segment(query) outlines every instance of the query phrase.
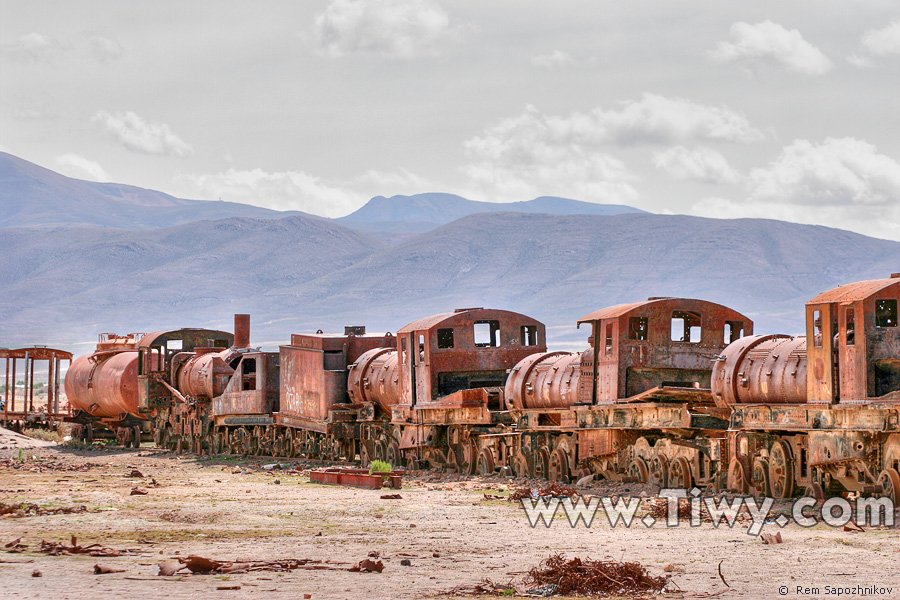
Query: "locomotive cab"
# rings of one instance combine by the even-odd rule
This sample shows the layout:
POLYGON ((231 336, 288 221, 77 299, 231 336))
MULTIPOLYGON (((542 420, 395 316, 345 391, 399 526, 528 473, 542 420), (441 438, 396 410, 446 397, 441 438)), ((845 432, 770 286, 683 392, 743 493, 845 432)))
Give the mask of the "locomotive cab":
MULTIPOLYGON (((399 382, 400 404, 414 406, 437 402, 469 390, 487 388, 502 388, 505 384, 508 371, 526 356, 546 350, 545 328, 543 324, 527 316, 509 311, 478 308, 468 308, 424 318, 413 322, 398 331, 399 353, 399 382)), ((498 393, 495 398, 500 409, 498 393)))
POLYGON ((859 282, 837 287, 810 300, 806 306, 806 323, 808 346, 807 388, 810 404, 849 404, 870 402, 872 398, 900 399, 900 328, 898 324, 898 305, 900 301, 900 273, 895 273, 889 278, 859 282))
POLYGON ((675 298, 650 298, 644 302, 617 305, 596 311, 580 319, 578 323, 591 323, 591 349, 582 354, 580 402, 587 404, 607 404, 630 398, 664 387, 710 390, 712 361, 727 345, 743 336, 752 334, 753 322, 747 317, 722 305, 702 300, 675 298))

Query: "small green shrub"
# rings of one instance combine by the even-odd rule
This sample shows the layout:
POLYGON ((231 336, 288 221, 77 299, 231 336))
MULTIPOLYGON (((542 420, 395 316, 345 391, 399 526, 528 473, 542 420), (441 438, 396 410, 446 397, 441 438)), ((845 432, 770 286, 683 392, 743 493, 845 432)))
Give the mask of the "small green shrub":
POLYGON ((370 464, 369 474, 372 474, 376 472, 390 472, 392 469, 392 465, 385 461, 377 460, 373 460, 370 464))

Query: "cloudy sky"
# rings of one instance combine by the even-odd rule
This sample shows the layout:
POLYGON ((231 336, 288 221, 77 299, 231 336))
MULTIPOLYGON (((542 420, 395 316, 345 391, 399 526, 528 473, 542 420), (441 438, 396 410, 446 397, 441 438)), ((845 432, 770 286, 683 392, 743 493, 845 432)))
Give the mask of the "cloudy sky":
POLYGON ((623 203, 651 211, 722 217, 768 217, 840 227, 900 241, 900 4, 895 0, 804 0, 712 3, 698 0, 580 1, 370 0, 155 2, 2 0, 0 20, 0 149, 73 177, 133 184, 191 198, 230 200, 331 216, 348 214, 373 196, 446 191, 477 200, 508 202, 554 194, 598 203, 623 203))

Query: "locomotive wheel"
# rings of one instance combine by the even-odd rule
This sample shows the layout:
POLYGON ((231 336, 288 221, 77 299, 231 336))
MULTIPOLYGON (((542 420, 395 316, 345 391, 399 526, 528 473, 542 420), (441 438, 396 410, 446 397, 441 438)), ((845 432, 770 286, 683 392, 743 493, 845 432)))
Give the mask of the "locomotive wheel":
POLYGON ((900 474, 895 468, 890 468, 883 471, 878 478, 878 482, 882 488, 882 492, 880 497, 891 499, 895 505, 900 503, 900 474))
POLYGON ((756 496, 771 496, 771 491, 769 477, 769 466, 767 460, 760 458, 754 459, 751 474, 751 484, 756 496))
POLYGON ((392 468, 398 468, 402 463, 402 455, 401 451, 397 442, 390 442, 387 448, 387 452, 386 461, 390 464, 392 468))
POLYGON ((511 465, 514 475, 518 477, 527 477, 530 471, 529 463, 527 457, 521 453, 517 453, 511 462, 511 465))
POLYGON ((549 452, 544 448, 539 448, 535 453, 534 463, 532 469, 532 476, 536 478, 545 479, 549 479, 549 452))
POLYGON ((669 487, 687 489, 692 487, 693 483, 693 479, 690 461, 684 456, 675 459, 670 465, 668 475, 668 483, 669 487))
POLYGON ((561 483, 568 483, 570 480, 570 473, 567 452, 561 448, 558 448, 551 454, 549 462, 548 478, 552 481, 557 481, 561 483))
POLYGON ((668 465, 665 457, 657 455, 652 458, 649 465, 649 482, 661 488, 667 487, 668 483, 668 465))
POLYGON ((628 469, 628 475, 634 482, 641 483, 647 483, 649 480, 649 468, 646 461, 640 457, 635 457, 630 463, 628 469))
POLYGON ((135 449, 139 449, 141 446, 141 429, 140 425, 135 425, 133 428, 133 434, 132 445, 135 449))
POLYGON ((900 470, 900 434, 892 434, 889 438, 884 448, 883 457, 883 469, 887 470, 892 468, 896 470, 900 470))
POLYGON ((368 445, 364 442, 362 442, 360 447, 359 456, 359 464, 360 468, 368 468, 371 462, 370 453, 368 445))
POLYGON ((730 491, 743 494, 747 494, 749 486, 742 463, 736 458, 732 458, 729 465, 727 480, 727 489, 730 491))
POLYGON ((495 464, 493 454, 491 450, 487 448, 484 448, 479 455, 477 463, 477 475, 489 475, 494 473, 495 464))
POLYGON ((772 495, 776 498, 788 498, 792 496, 795 487, 794 474, 794 467, 789 444, 781 439, 775 442, 770 450, 769 459, 769 483, 772 495))
POLYGON ((456 460, 461 474, 470 475, 474 474, 476 467, 476 452, 477 448, 474 440, 470 440, 454 446, 453 450, 456 455, 456 460))

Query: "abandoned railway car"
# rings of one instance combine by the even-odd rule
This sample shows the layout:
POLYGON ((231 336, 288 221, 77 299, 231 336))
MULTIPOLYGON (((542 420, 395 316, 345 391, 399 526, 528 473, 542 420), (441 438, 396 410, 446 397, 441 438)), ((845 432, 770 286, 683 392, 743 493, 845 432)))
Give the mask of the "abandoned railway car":
POLYGON ((724 489, 785 497, 807 490, 821 496, 847 492, 886 495, 900 502, 900 329, 897 324, 900 276, 842 286, 814 298, 806 305, 807 336, 754 335, 752 319, 728 307, 703 300, 666 297, 603 308, 578 320, 589 328, 588 348, 582 352, 547 352, 545 325, 529 316, 503 310, 472 308, 420 318, 392 333, 371 335, 362 327, 348 327, 343 334, 296 334, 275 353, 250 348, 249 315, 235 315, 235 333, 187 329, 121 337, 105 333, 94 354, 76 360, 66 377, 66 388, 86 437, 97 425, 114 429, 123 443, 134 443, 151 432, 160 446, 195 452, 265 454, 359 461, 386 460, 396 466, 441 468, 470 473, 504 472, 562 480, 593 475, 611 480, 650 482, 661 486, 724 489))

